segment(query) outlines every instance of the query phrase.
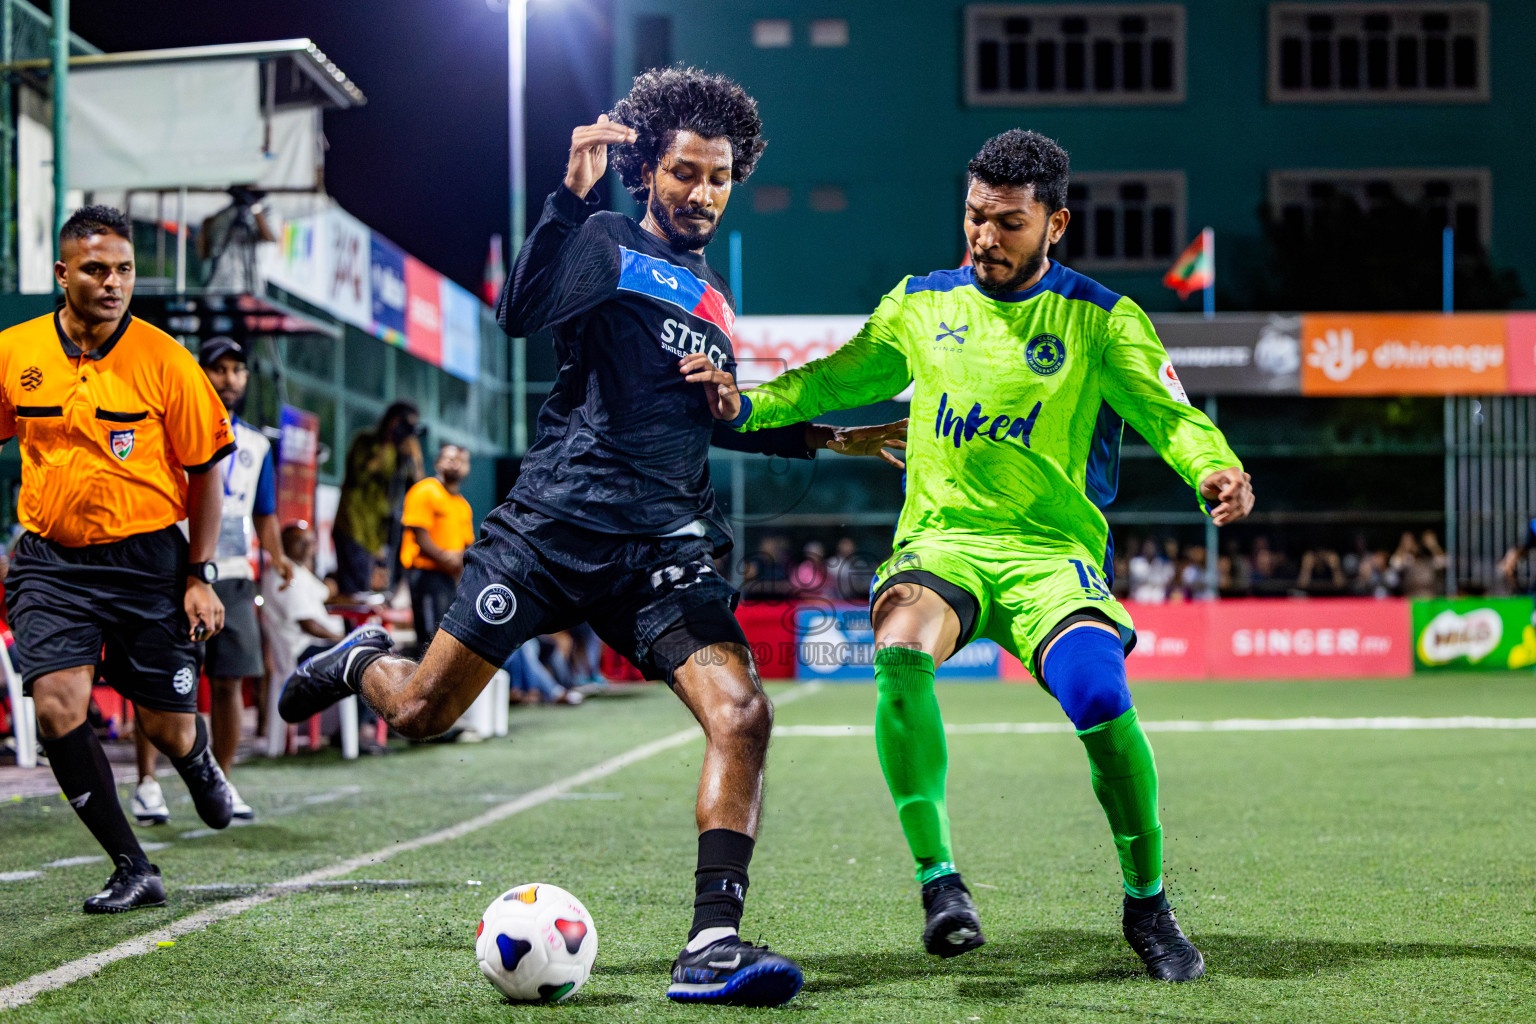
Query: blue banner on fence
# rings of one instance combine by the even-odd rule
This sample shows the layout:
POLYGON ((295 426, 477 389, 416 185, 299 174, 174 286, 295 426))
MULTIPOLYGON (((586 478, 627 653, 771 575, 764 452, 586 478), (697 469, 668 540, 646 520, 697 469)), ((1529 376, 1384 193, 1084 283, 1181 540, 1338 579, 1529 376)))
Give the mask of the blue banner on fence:
MULTIPOLYGON (((874 638, 867 607, 811 604, 797 609, 795 615, 796 679, 858 682, 873 680, 874 638)), ((938 669, 937 678, 951 681, 997 679, 1000 673, 1000 649, 992 640, 974 640, 938 669)))

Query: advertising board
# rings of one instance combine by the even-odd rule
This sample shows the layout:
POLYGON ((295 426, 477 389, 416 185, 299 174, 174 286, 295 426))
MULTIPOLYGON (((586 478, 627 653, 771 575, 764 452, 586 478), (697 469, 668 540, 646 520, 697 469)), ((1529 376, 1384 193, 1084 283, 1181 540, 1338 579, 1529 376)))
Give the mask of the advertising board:
POLYGON ((1416 599, 1412 604, 1415 668, 1421 671, 1482 669, 1504 670, 1527 669, 1536 663, 1536 629, 1532 626, 1533 602, 1531 597, 1416 599))

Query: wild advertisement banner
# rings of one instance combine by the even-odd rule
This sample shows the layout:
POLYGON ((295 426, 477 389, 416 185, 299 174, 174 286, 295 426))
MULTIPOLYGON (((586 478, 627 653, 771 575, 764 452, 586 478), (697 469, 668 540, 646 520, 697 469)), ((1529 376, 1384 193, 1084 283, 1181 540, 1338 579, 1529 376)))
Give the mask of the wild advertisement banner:
POLYGON ((1528 597, 1415 600, 1412 604, 1415 666, 1418 671, 1483 669, 1492 670, 1528 669, 1536 663, 1536 629, 1532 625, 1533 599, 1528 597))

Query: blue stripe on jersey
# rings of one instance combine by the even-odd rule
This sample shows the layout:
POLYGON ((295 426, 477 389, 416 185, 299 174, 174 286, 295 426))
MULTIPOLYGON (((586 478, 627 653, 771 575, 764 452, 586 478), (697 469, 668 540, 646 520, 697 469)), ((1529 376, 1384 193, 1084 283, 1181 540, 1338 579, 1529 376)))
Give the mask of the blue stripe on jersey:
POLYGON ((1096 507, 1103 509, 1113 502, 1117 494, 1124 419, 1105 402, 1101 405, 1095 425, 1087 460, 1085 492, 1096 507))
MULTIPOLYGON (((999 294, 982 293, 995 301, 1014 302, 1025 301, 1047 291, 1054 292, 1069 300, 1086 301, 1098 306, 1109 313, 1121 297, 1098 283, 1072 270, 1059 262, 1053 262, 1051 267, 1036 285, 1024 291, 999 294)), ((924 276, 908 278, 904 293, 911 294, 928 291, 948 292, 956 289, 975 285, 973 268, 969 266, 951 270, 939 270, 924 276)))
POLYGON ((706 284, 684 267, 619 246, 621 262, 618 289, 638 293, 678 306, 688 312, 693 312, 705 295, 707 288, 706 284))
POLYGON ((946 292, 973 284, 973 276, 970 266, 956 269, 941 270, 919 277, 908 277, 904 291, 908 295, 926 291, 937 291, 946 292))

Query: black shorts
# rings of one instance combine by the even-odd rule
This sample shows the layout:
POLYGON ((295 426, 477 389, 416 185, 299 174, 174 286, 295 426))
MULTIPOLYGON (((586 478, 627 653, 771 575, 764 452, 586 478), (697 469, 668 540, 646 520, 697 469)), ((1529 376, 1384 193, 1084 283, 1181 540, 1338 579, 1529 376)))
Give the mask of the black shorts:
POLYGON ((261 676, 265 669, 255 602, 258 590, 255 580, 235 578, 227 580, 220 579, 213 584, 213 589, 224 605, 225 617, 223 629, 206 642, 206 672, 212 678, 244 678, 261 676))
POLYGON ((711 542, 703 537, 648 538, 600 533, 559 521, 509 501, 484 519, 478 541, 468 549, 456 598, 439 626, 480 657, 500 667, 527 639, 588 622, 603 641, 630 660, 649 679, 671 680, 672 671, 688 654, 716 643, 745 643, 731 611, 739 598, 737 592, 713 567, 711 542), (713 604, 722 614, 694 614, 713 604), (685 618, 691 620, 686 630, 671 630, 685 618), (665 644, 656 642, 671 631, 665 644))
POLYGON ((412 605, 414 627, 417 635, 418 648, 424 651, 439 627, 446 613, 456 597, 457 589, 455 578, 447 573, 425 569, 409 569, 406 574, 412 605))
POLYGON ((967 645, 973 637, 978 623, 980 604, 976 597, 955 584, 927 570, 910 569, 900 571, 879 582, 870 599, 870 607, 872 612, 882 595, 895 585, 905 583, 920 586, 936 592, 956 614, 960 627, 954 651, 951 656, 967 645))
POLYGON ((183 606, 188 544, 176 526, 114 542, 77 548, 65 547, 28 532, 16 543, 4 595, 15 644, 13 657, 28 695, 36 678, 61 669, 101 665, 103 680, 137 705, 161 711, 194 712, 204 645, 192 642, 183 606))

